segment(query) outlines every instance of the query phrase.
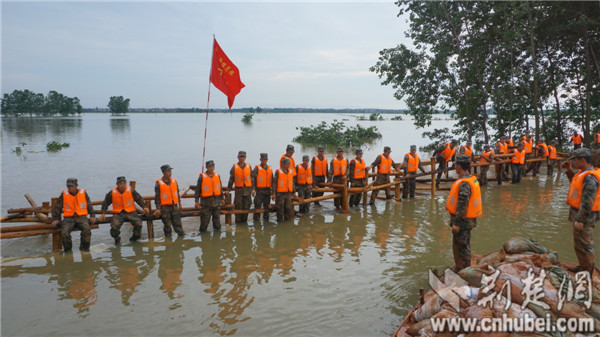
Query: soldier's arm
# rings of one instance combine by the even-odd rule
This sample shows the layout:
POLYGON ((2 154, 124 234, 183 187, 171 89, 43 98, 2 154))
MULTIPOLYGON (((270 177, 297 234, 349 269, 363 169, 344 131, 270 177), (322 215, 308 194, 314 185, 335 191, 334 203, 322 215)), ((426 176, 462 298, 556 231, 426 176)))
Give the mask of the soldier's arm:
MULTIPOLYGON (((293 176, 293 186, 297 186, 297 177, 298 175, 297 174, 293 176)), ((297 173, 297 170, 296 171, 297 173)))
POLYGON ((277 189, 278 179, 279 175, 277 170, 276 172, 275 170, 273 182, 271 189, 271 194, 275 194, 277 189))
POLYGON ((330 162, 329 169, 327 175, 329 181, 331 181, 333 176, 333 158, 330 162))
POLYGON ((355 175, 350 173, 354 172, 355 167, 355 163, 354 161, 350 161, 348 165, 347 173, 348 175, 348 179, 351 183, 354 181, 353 177, 355 175))
POLYGON ((421 172, 425 173, 426 171, 422 165, 422 162, 419 158, 418 164, 418 168, 419 168, 421 172))
MULTIPOLYGON (((106 213, 107 212, 108 206, 112 204, 112 190, 109 190, 109 191, 106 195, 104 200, 101 206, 101 209, 102 213, 106 213)), ((135 199, 135 195, 134 194, 134 197, 135 199)), ((135 191, 133 192, 135 193, 135 191)))
POLYGON ((256 189, 257 183, 258 168, 256 167, 254 167, 251 173, 252 188, 255 189, 256 189))
POLYGON ((60 220, 63 206, 63 194, 61 193, 55 206, 53 212, 53 219, 56 220, 60 220))
POLYGON ((592 210, 592 206, 593 206, 598 189, 599 183, 596 177, 590 174, 588 174, 584 179, 581 203, 578 211, 575 217, 575 222, 584 222, 589 216, 592 210))
POLYGON ((374 169, 376 167, 381 163, 381 159, 379 155, 378 155, 374 161, 370 166, 374 169))
POLYGON ((435 157, 438 153, 439 154, 444 151, 444 149, 447 147, 444 145, 440 146, 439 148, 435 149, 434 153, 433 154, 435 157))
POLYGON ((466 182, 462 182, 459 188, 458 202, 457 204, 456 217, 459 219, 463 219, 466 215, 468 205, 470 197, 471 191, 470 185, 466 182))
POLYGON ((230 176, 227 187, 228 187, 228 190, 231 191, 234 183, 235 177, 235 169, 232 165, 232 167, 230 171, 230 176))
POLYGON ((160 210, 161 203, 160 198, 160 186, 158 182, 156 182, 155 187, 155 205, 157 210, 160 210))
MULTIPOLYGON (((224 199, 224 193, 220 193, 222 194, 218 197, 219 201, 225 200, 224 199)), ((218 178, 219 179, 219 183, 222 187, 222 183, 220 175, 218 178)), ((199 178, 200 183, 202 182, 201 178, 200 180, 199 178)))
POLYGON ((85 198, 86 198, 88 214, 89 214, 90 218, 95 218, 95 214, 92 203, 91 202, 90 198, 87 192, 85 192, 85 198))
POLYGON ((202 175, 199 175, 196 186, 194 197, 195 202, 199 202, 200 194, 201 196, 202 184, 202 175))
MULTIPOLYGON (((145 201, 141 195, 135 190, 133 190, 132 193, 134 200, 142 209, 145 208, 145 201)), ((108 192, 111 194, 111 200, 112 198, 112 192, 108 192)))
MULTIPOLYGON (((407 155, 405 155, 403 161, 403 170, 405 177, 408 173, 408 166, 409 156, 407 155)), ((420 166, 420 163, 419 164, 420 166)))

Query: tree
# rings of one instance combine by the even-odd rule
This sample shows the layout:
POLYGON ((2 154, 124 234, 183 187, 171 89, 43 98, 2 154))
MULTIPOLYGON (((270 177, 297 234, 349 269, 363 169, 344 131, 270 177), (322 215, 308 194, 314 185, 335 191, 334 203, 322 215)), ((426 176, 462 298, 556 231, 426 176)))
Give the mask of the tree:
POLYGON ((126 99, 122 96, 111 96, 109 100, 108 107, 111 113, 111 115, 115 116, 122 115, 126 115, 129 110, 129 106, 130 100, 129 98, 126 99))

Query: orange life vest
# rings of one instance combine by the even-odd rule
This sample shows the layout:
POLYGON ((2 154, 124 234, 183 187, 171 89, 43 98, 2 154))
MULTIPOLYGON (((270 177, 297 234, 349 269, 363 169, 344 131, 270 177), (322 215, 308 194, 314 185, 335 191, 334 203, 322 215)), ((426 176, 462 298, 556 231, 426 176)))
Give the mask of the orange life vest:
POLYGON ((202 184, 201 197, 204 198, 214 196, 220 196, 222 192, 222 186, 220 177, 218 173, 214 172, 213 177, 208 176, 206 173, 202 173, 202 184))
POLYGON ((337 157, 334 157, 332 161, 333 165, 333 176, 342 176, 346 174, 347 164, 347 160, 344 156, 340 161, 337 157))
POLYGON ((492 162, 492 158, 491 160, 490 157, 492 154, 495 154, 493 150, 489 150, 491 151, 484 151, 482 154, 482 155, 487 161, 487 162, 491 163, 492 162))
POLYGON ((594 139, 595 144, 600 145, 600 132, 598 132, 594 134, 594 139))
POLYGON ((522 141, 524 145, 524 149, 526 154, 532 153, 533 143, 532 141, 529 141, 525 139, 525 140, 522 141))
POLYGON ((459 189, 462 182, 465 182, 469 184, 471 189, 471 193, 466 212, 465 218, 476 218, 482 216, 482 207, 480 186, 475 175, 472 175, 468 178, 461 178, 456 180, 452 186, 450 192, 446 206, 447 211, 454 215, 456 214, 458 199, 459 189))
POLYGON ((233 164, 234 168, 235 186, 236 187, 252 187, 251 174, 251 168, 250 164, 246 163, 245 164, 244 168, 242 169, 238 163, 233 164))
POLYGON ((473 151, 472 148, 468 148, 466 145, 462 145, 464 146, 461 146, 461 149, 465 156, 466 155, 470 157, 471 157, 473 151))
POLYGON ((277 188, 277 192, 293 192, 293 175, 290 169, 287 174, 282 171, 281 169, 277 169, 278 175, 277 188))
MULTIPOLYGON (((593 171, 587 170, 583 172, 578 172, 572 179, 567 199, 567 204, 577 209, 581 208, 580 207, 583 189, 583 185, 584 179, 588 174, 593 174, 598 180, 600 183, 600 169, 596 167, 593 171)), ((600 211, 600 189, 599 187, 592 207, 592 211, 600 211)))
POLYGON ((440 154, 444 156, 446 162, 450 161, 456 150, 456 147, 452 149, 451 147, 451 143, 449 142, 445 143, 444 142, 445 147, 444 150, 439 153, 440 154))
POLYGON ((504 154, 508 153, 508 145, 502 142, 497 142, 497 146, 499 147, 499 154, 504 154))
POLYGON ((157 180, 157 183, 159 183, 160 191, 160 199, 161 205, 171 205, 179 203, 178 190, 177 184, 175 179, 171 178, 170 186, 164 182, 162 178, 157 180))
POLYGON ((127 186, 124 192, 121 194, 115 186, 112 190, 112 202, 113 208, 112 213, 119 213, 124 210, 124 211, 129 213, 135 211, 134 200, 132 192, 131 186, 127 186))
POLYGON ((257 170, 256 185, 257 188, 268 188, 272 187, 273 176, 273 172, 272 171, 271 166, 267 166, 267 169, 265 169, 260 165, 256 165, 257 170))
POLYGON ((409 173, 413 173, 417 172, 417 171, 419 164, 420 159, 419 158, 417 154, 415 152, 414 158, 410 152, 405 155, 408 157, 407 168, 407 172, 409 173))
POLYGON ((512 160, 512 164, 524 164, 525 162, 525 151, 521 151, 520 153, 517 149, 514 149, 513 154, 512 160))
POLYGON ((301 165, 296 166, 297 177, 297 181, 298 185, 311 185, 313 182, 312 171, 309 165, 306 169, 301 165))
POLYGON ((537 144, 537 147, 542 146, 544 148, 544 152, 543 157, 547 157, 549 156, 548 149, 548 145, 544 144, 546 143, 544 142, 537 144))
POLYGON ((290 162, 290 164, 288 168, 288 171, 292 173, 292 175, 295 175, 295 162, 293 158, 294 157, 287 157, 284 153, 280 159, 280 169, 281 167, 281 162, 285 157, 289 158, 290 162))
POLYGON ((323 160, 319 159, 319 157, 318 156, 314 156, 314 165, 313 170, 314 176, 326 176, 327 170, 327 160, 325 156, 324 155, 323 160))
POLYGON ((573 144, 576 145, 581 145, 582 143, 582 139, 581 134, 579 134, 575 136, 574 134, 571 139, 573 140, 573 144))
POLYGON ((391 157, 386 158, 383 154, 379 154, 380 159, 380 163, 378 164, 377 173, 380 174, 389 174, 391 171, 392 161, 391 157))
POLYGON ((75 196, 71 195, 67 190, 63 190, 63 217, 71 217, 76 214, 79 216, 88 215, 86 195, 85 189, 79 189, 75 196))
POLYGON ((360 161, 355 158, 351 160, 354 164, 353 180, 354 179, 362 179, 366 177, 366 173, 365 170, 366 164, 364 160, 360 158, 360 161))
POLYGON ((512 139, 509 139, 509 141, 507 145, 513 147, 514 147, 514 143, 512 139))
POLYGON ((549 159, 556 159, 557 157, 557 152, 556 148, 552 146, 548 146, 547 148, 549 152, 549 159))

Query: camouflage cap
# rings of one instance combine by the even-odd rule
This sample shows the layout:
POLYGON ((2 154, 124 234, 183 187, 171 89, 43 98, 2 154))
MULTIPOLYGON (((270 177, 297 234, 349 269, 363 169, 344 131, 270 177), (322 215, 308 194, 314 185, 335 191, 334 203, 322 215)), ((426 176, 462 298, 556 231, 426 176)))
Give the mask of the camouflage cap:
POLYGON ((206 167, 214 166, 215 164, 213 160, 210 160, 206 161, 206 167))
POLYGON ((389 146, 385 146, 383 151, 386 152, 391 152, 391 147, 389 146))
POLYGON ((410 145, 410 151, 416 151, 417 149, 416 145, 410 145))
POLYGON ((125 181, 126 183, 126 177, 124 176, 120 176, 116 178, 116 182, 118 183, 122 181, 125 181))
POLYGON ((282 164, 290 164, 290 159, 288 157, 284 157, 281 161, 282 164))
POLYGON ((356 149, 355 152, 355 154, 361 154, 362 156, 363 152, 362 149, 356 149))
POLYGON ((287 144, 286 151, 292 152, 295 152, 294 146, 290 144, 288 146, 287 144))
POLYGON ((268 159, 268 154, 266 153, 260 153, 260 160, 266 159, 264 160, 268 159))
POLYGON ((580 148, 575 150, 574 150, 572 154, 567 160, 571 160, 575 158, 580 158, 591 157, 591 153, 589 149, 587 148, 580 148))
POLYGON ((452 139, 451 142, 451 144, 455 144, 454 145, 458 144, 458 141, 456 139, 452 139))
POLYGON ((305 161, 309 161, 310 160, 308 155, 303 155, 302 160, 305 161))
POLYGON ((466 144, 468 145, 472 145, 472 141, 467 141, 466 144))
POLYGON ((66 182, 66 185, 69 186, 77 186, 78 184, 78 179, 76 178, 68 178, 66 182))
POLYGON ((338 147, 336 152, 344 152, 344 149, 340 147, 338 147))
POLYGON ((456 163, 459 164, 470 163, 470 157, 466 155, 457 155, 456 158, 456 163))
POLYGON ((490 145, 486 144, 482 147, 485 149, 490 149, 490 145))
POLYGON ((325 150, 323 146, 319 146, 318 149, 318 151, 324 151, 325 150))
POLYGON ((164 164, 166 165, 163 165, 159 168, 161 168, 161 171, 166 171, 174 169, 168 164, 164 164))
POLYGON ((238 157, 242 156, 245 157, 246 157, 246 151, 239 151, 238 153, 238 157))
POLYGON ((552 140, 551 143, 552 144, 557 144, 556 140, 552 140))

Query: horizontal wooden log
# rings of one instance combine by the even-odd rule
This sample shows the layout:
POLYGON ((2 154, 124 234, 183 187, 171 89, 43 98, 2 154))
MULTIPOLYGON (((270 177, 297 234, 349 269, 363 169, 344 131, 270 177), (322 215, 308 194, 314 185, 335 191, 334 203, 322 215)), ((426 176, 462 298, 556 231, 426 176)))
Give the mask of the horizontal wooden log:
POLYGON ((0 223, 5 222, 9 220, 12 220, 17 218, 24 217, 25 215, 25 213, 13 213, 15 214, 10 214, 1 218, 0 219, 0 223))
MULTIPOLYGON (((49 234, 60 233, 60 228, 57 228, 53 229, 46 229, 30 231, 16 232, 4 233, 0 233, 0 239, 6 239, 26 237, 41 235, 45 235, 49 234)), ((95 225, 91 225, 91 229, 97 229, 99 225, 93 224, 95 225)), ((74 231, 79 231, 78 229, 74 229, 74 231)))

